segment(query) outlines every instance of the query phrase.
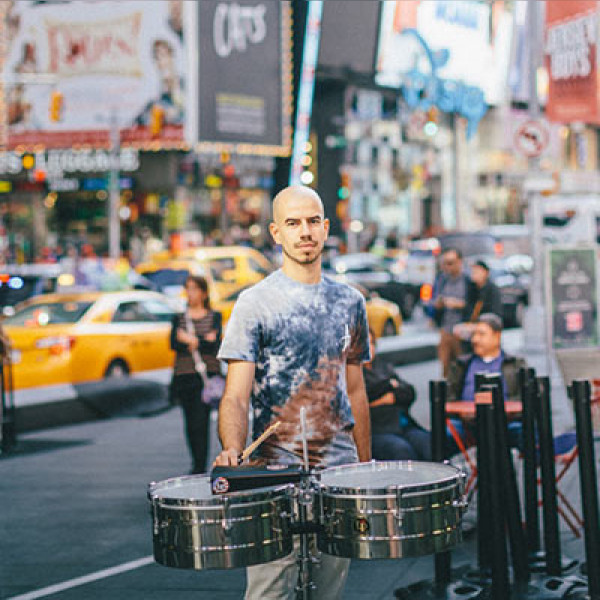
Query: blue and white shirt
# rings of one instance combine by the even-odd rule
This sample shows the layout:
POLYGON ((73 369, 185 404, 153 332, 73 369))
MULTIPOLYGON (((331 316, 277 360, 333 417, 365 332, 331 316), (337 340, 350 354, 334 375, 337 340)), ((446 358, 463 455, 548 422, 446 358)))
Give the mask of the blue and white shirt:
POLYGON ((318 284, 304 284, 290 278, 279 270, 240 295, 232 312, 218 356, 221 360, 241 360, 255 363, 255 378, 251 399, 254 415, 253 436, 255 440, 272 422, 282 421, 277 431, 260 446, 256 453, 267 462, 298 463, 302 456, 300 409, 305 406, 310 466, 330 465, 337 462, 335 454, 345 451, 354 422, 346 386, 346 363, 359 364, 369 360, 368 329, 364 297, 353 288, 324 276, 318 284))

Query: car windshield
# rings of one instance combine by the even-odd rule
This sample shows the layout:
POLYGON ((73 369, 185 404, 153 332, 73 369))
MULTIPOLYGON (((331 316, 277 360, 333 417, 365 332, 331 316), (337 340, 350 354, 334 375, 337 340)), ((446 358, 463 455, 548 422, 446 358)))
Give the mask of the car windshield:
POLYGON ((455 234, 445 234, 439 238, 442 251, 452 248, 460 251, 463 256, 484 255, 495 255, 495 240, 493 236, 485 233, 457 233, 455 234))
POLYGON ((35 327, 59 324, 72 324, 77 322, 94 303, 90 301, 66 301, 68 302, 39 303, 28 305, 17 311, 13 316, 7 318, 3 321, 3 325, 16 326, 35 327))
POLYGON ((26 275, 0 275, 0 306, 13 306, 33 296, 40 294, 44 292, 53 291, 50 287, 50 281, 46 282, 44 278, 26 275))
POLYGON ((167 287, 183 287, 190 273, 187 269, 158 269, 160 270, 142 272, 142 275, 154 284, 160 289, 167 287))

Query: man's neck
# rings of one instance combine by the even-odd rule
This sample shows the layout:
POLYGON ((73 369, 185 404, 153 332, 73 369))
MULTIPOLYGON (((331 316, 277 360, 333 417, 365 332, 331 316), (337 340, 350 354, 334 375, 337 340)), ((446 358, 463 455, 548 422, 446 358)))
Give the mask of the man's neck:
POLYGON ((492 352, 490 352, 484 355, 479 356, 479 358, 485 362, 490 362, 500 357, 501 353, 501 349, 499 349, 492 352))
POLYGON ((282 270, 285 275, 294 280, 304 284, 318 284, 321 280, 321 258, 317 259, 314 263, 306 264, 301 264, 286 258, 284 255, 282 270))

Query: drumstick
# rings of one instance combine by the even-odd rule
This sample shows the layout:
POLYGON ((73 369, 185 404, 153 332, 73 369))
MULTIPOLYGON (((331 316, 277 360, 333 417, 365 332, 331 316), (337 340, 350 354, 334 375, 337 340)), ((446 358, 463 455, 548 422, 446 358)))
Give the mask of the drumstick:
POLYGON ((238 461, 239 464, 243 463, 252 453, 264 440, 274 433, 281 423, 279 420, 270 426, 252 443, 240 454, 238 461))

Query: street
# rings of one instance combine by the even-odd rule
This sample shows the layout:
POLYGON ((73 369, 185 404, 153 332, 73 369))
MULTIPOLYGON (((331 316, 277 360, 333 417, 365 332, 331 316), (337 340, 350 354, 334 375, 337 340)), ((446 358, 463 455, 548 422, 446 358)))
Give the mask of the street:
MULTIPOLYGON (((244 569, 221 571, 192 571, 169 569, 152 563, 151 521, 146 493, 148 483, 187 473, 189 462, 179 408, 155 416, 139 418, 136 414, 20 435, 17 449, 0 459, 0 486, 3 510, 0 515, 0 598, 26 600, 45 597, 76 600, 99 599, 147 600, 154 598, 200 598, 233 599, 242 597, 245 581, 244 569)), ((344 599, 393 598, 393 590, 416 581, 433 579, 433 559, 428 556, 418 559, 363 561, 353 560, 344 599)), ((418 396, 412 413, 424 425, 428 425, 428 380, 440 376, 437 360, 402 367, 398 372, 418 387, 418 396)), ((476 536, 470 535, 453 553, 453 565, 475 564, 476 560, 476 536)), ((563 552, 578 559, 583 557, 583 541, 574 537, 560 521, 563 552)), ((579 508, 577 469, 574 465, 562 485, 579 508)), ((143 413, 143 402, 138 399, 139 413, 143 413)))

